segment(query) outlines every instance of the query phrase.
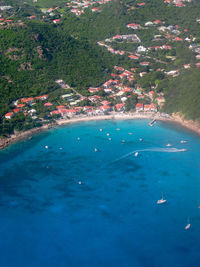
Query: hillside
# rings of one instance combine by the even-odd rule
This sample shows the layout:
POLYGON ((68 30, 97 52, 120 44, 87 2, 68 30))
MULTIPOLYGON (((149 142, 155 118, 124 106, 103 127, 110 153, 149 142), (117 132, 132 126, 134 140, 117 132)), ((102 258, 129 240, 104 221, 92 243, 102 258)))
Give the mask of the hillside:
POLYGON ((24 130, 41 124, 44 119, 49 120, 51 111, 56 111, 58 105, 71 106, 70 101, 64 101, 62 97, 66 89, 54 81, 61 79, 72 89, 68 93, 73 94, 74 101, 79 101, 78 106, 91 105, 97 109, 100 104, 99 99, 109 102, 110 110, 114 108, 116 104, 122 105, 122 110, 135 110, 137 103, 146 106, 147 111, 150 104, 155 105, 156 109, 170 113, 180 111, 188 118, 199 120, 200 93, 199 82, 200 47, 199 28, 199 1, 186 2, 182 1, 182 5, 177 6, 171 1, 156 0, 144 2, 134 1, 104 1, 108 3, 91 1, 89 5, 77 0, 76 7, 69 2, 48 0, 42 1, 10 1, 1 1, 1 5, 10 5, 11 7, 0 12, 2 18, 0 22, 0 66, 1 70, 0 85, 0 135, 3 136, 16 130, 24 130), (41 103, 36 101, 35 106, 37 116, 27 115, 31 108, 27 106, 11 119, 5 119, 4 114, 13 110, 15 101, 26 97, 37 97, 48 93, 48 98, 52 105, 47 111, 41 103), (111 77, 119 82, 110 82, 110 92, 101 85, 111 77), (90 87, 100 88, 96 91, 92 89, 88 91, 90 87), (121 66, 117 69, 113 69, 117 66, 121 66))

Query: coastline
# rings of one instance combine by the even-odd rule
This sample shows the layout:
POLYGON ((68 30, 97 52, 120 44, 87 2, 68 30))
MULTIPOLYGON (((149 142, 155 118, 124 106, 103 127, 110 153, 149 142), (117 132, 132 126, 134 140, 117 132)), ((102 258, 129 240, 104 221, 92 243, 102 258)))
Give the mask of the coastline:
POLYGON ((154 119, 160 121, 164 121, 178 124, 200 135, 200 124, 197 122, 190 120, 185 120, 181 114, 177 113, 173 113, 172 116, 168 115, 169 114, 151 113, 138 113, 134 112, 136 113, 112 113, 108 115, 85 116, 79 116, 69 119, 60 119, 55 121, 57 122, 53 123, 47 124, 40 127, 34 128, 24 132, 20 132, 15 134, 12 134, 10 137, 3 139, 0 140, 0 150, 4 149, 5 148, 11 144, 21 140, 24 140, 31 139, 31 135, 32 136, 43 131, 60 126, 69 124, 73 123, 89 121, 106 120, 123 120, 132 119, 130 120, 139 119, 148 119, 152 120, 154 119))

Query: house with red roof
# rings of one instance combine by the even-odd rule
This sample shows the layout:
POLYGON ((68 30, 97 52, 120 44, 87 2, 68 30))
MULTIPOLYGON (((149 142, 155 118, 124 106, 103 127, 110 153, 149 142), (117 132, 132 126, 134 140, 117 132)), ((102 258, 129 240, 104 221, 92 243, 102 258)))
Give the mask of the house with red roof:
POLYGON ((139 64, 142 66, 149 66, 150 62, 140 62, 139 64))
POLYGON ((34 98, 32 97, 28 97, 30 98, 23 98, 22 97, 21 102, 27 104, 32 104, 34 100, 34 98))
POLYGON ((101 104, 104 105, 110 105, 112 103, 106 100, 103 101, 101 101, 101 104))
POLYGON ((40 100, 46 100, 48 97, 48 95, 43 95, 41 96, 34 97, 37 99, 40 100))
POLYGON ((159 20, 154 20, 153 23, 156 24, 160 24, 162 22, 159 20))
POLYGON ((56 107, 58 110, 63 109, 65 109, 65 106, 63 105, 58 106, 56 107))
POLYGON ((126 25, 127 28, 135 29, 139 29, 142 27, 138 24, 134 23, 131 23, 126 25))
POLYGON ((13 112, 9 112, 5 114, 5 118, 7 119, 11 119, 14 115, 14 113, 13 112))
POLYGON ((150 90, 149 95, 151 99, 154 97, 155 94, 155 91, 151 91, 150 90))
POLYGON ((116 66, 114 66, 114 70, 115 69, 119 71, 124 71, 124 68, 116 66))
POLYGON ((14 113, 18 113, 22 110, 20 108, 16 108, 14 109, 13 110, 14 113))
POLYGON ((157 108, 155 104, 153 102, 150 106, 152 112, 157 112, 157 108))
POLYGON ((50 114, 53 115, 60 115, 61 114, 59 110, 53 110, 55 111, 51 111, 50 114))
POLYGON ((145 104, 144 107, 144 111, 147 112, 151 111, 151 106, 149 104, 145 104))
POLYGON ((44 104, 45 107, 49 107, 53 105, 52 103, 48 102, 44 104))
POLYGON ((144 111, 143 110, 143 104, 141 103, 137 103, 136 106, 136 112, 144 111))
POLYGON ((111 111, 111 107, 108 105, 101 105, 103 106, 99 106, 98 109, 104 112, 107 111, 111 111))
POLYGON ((93 11, 91 12, 95 12, 99 11, 99 8, 95 7, 91 9, 93 11))
POLYGON ((123 111, 124 109, 125 103, 119 103, 115 105, 116 110, 119 111, 123 111))
POLYGON ((25 104, 17 104, 16 107, 19 108, 25 107, 25 104))
POLYGON ((136 3, 137 6, 141 7, 146 5, 146 3, 144 2, 140 2, 142 3, 136 3))
POLYGON ((129 55, 128 57, 132 59, 133 59, 137 60, 139 57, 134 55, 129 55))
POLYGON ((144 95, 141 95, 141 94, 137 96, 138 100, 143 99, 144 99, 144 95))

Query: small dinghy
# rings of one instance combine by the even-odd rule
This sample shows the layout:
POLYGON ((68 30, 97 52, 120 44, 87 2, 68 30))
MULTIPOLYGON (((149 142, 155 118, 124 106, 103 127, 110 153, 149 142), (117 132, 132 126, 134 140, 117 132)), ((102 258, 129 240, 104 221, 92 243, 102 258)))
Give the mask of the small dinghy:
POLYGON ((181 140, 180 143, 187 143, 187 141, 183 140, 181 140))
POLYGON ((135 152, 134 156, 137 157, 138 156, 138 152, 135 152))
POLYGON ((48 149, 48 146, 46 144, 45 148, 48 149))
POLYGON ((187 220, 187 225, 185 226, 185 230, 188 230, 191 226, 189 218, 187 220))
POLYGON ((188 230, 191 226, 191 224, 189 223, 185 226, 185 230, 188 230))
POLYGON ((98 149, 96 148, 93 150, 96 152, 98 152, 98 149))
POLYGON ((173 146, 169 143, 165 146, 169 147, 173 146))

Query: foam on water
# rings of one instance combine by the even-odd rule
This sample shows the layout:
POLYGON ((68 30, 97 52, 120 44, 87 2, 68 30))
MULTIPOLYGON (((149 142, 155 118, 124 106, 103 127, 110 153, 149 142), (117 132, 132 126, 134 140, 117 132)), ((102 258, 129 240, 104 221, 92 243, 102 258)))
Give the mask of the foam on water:
POLYGON ((148 148, 146 149, 136 150, 132 151, 113 161, 110 163, 114 163, 118 161, 128 157, 137 152, 147 152, 149 151, 154 152, 158 152, 173 153, 183 152, 187 151, 187 149, 183 149, 171 148, 148 148))

